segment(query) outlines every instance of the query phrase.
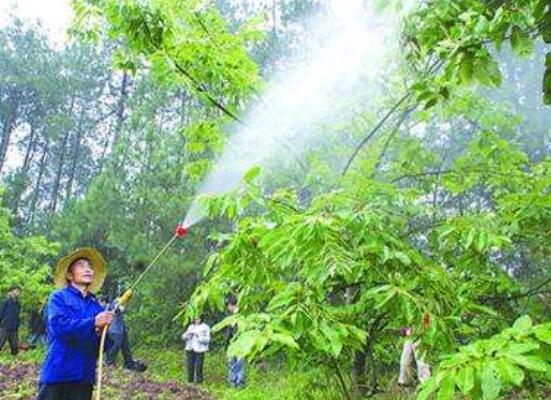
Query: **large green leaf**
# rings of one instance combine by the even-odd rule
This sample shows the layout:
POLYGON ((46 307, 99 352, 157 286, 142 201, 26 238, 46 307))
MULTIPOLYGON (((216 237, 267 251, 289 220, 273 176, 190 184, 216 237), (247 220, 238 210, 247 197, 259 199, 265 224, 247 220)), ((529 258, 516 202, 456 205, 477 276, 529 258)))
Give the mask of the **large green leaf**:
POLYGON ((532 326, 532 321, 530 317, 526 315, 525 315, 516 320, 512 328, 517 332, 520 333, 527 333, 528 331, 532 326))
POLYGON ((517 27, 513 27, 511 34, 510 41, 511 39, 511 46, 517 55, 525 57, 529 55, 533 52, 534 45, 534 41, 530 37, 528 33, 517 27))
POLYGON ((485 364, 480 376, 481 383, 481 387, 483 394, 485 400, 493 400, 497 398, 500 392, 501 388, 501 381, 497 371, 496 363, 489 362, 485 364))
POLYGON ((537 356, 528 356, 512 354, 507 354, 507 358, 513 362, 527 369, 539 372, 543 372, 547 371, 547 365, 544 360, 537 356))
POLYGON ((469 365, 459 370, 456 376, 455 380, 456 384, 460 389, 465 396, 474 388, 474 368, 469 365))
POLYGON ((551 345, 551 324, 545 324, 547 325, 542 325, 535 328, 534 331, 535 336, 540 340, 546 343, 551 345))
POLYGON ((231 356, 235 356, 241 358, 248 356, 253 350, 255 346, 258 342, 259 337, 265 336, 262 332, 258 330, 249 330, 239 335, 236 340, 231 343, 228 350, 228 354, 231 356))
POLYGON ((272 341, 280 343, 291 348, 298 349, 299 349, 299 345, 298 344, 292 336, 288 334, 279 333, 275 333, 270 336, 270 338, 272 341))
POLYGON ((421 389, 417 396, 417 400, 427 400, 431 395, 431 394, 435 392, 438 387, 438 383, 436 378, 435 377, 431 377, 426 381, 422 384, 421 389))
POLYGON ((523 354, 531 352, 531 351, 539 349, 540 346, 536 343, 514 343, 508 345, 500 351, 500 354, 523 354))
POLYGON ((510 382, 517 386, 521 385, 525 375, 522 369, 516 365, 503 358, 502 358, 497 361, 497 367, 500 374, 503 379, 503 381, 510 382))
POLYGON ((455 393, 455 379, 454 374, 450 373, 445 376, 440 385, 440 388, 437 395, 436 400, 453 400, 455 393))

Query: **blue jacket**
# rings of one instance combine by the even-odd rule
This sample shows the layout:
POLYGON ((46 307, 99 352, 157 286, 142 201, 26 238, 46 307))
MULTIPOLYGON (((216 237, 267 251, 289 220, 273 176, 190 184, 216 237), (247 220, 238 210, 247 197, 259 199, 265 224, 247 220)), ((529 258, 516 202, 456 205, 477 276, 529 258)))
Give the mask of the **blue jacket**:
POLYGON ((71 286, 67 287, 54 292, 48 301, 46 313, 46 320, 48 343, 47 354, 42 369, 40 379, 40 384, 49 384, 67 382, 88 382, 93 384, 95 380, 96 363, 98 352, 99 338, 95 331, 95 316, 104 310, 92 293, 84 297, 79 290, 71 286))

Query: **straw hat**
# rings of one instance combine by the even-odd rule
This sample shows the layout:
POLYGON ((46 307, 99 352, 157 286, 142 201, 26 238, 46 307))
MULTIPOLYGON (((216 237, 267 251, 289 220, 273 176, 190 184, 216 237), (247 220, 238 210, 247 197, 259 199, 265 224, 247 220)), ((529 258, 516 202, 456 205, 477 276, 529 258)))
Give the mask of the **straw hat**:
POLYGON ((72 263, 77 260, 83 258, 88 260, 95 270, 94 279, 88 290, 94 293, 98 291, 102 286, 107 273, 106 268, 106 262, 100 253, 96 249, 88 247, 80 248, 68 255, 62 258, 57 264, 54 275, 54 282, 57 287, 60 288, 67 286, 67 277, 66 279, 67 272, 72 263))

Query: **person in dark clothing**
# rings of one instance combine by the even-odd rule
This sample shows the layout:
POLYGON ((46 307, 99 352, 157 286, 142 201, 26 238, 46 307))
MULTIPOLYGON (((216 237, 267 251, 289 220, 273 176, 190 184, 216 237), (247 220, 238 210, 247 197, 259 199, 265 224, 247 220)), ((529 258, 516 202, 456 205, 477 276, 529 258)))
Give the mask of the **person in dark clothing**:
POLYGON ((91 248, 82 248, 63 258, 57 265, 54 278, 55 284, 60 288, 51 295, 46 308, 46 321, 48 340, 48 351, 41 370, 37 400, 91 400, 94 385, 99 344, 99 334, 104 327, 112 322, 113 313, 102 308, 94 294, 102 286, 106 273, 105 261, 99 252, 91 248))
POLYGON ((10 288, 7 299, 0 305, 0 352, 3 348, 7 340, 9 343, 11 354, 15 356, 18 354, 18 329, 20 325, 20 306, 19 297, 21 293, 21 287, 17 286, 14 286, 10 288))
POLYGON ((28 344, 32 347, 34 347, 38 344, 44 345, 46 342, 46 330, 44 318, 44 304, 39 307, 31 311, 29 325, 31 337, 28 344))
POLYGON ((113 321, 108 330, 108 337, 110 342, 106 357, 106 363, 109 365, 114 365, 119 352, 122 352, 124 363, 124 368, 141 372, 145 371, 148 367, 143 363, 133 359, 129 344, 127 329, 124 320, 124 308, 122 306, 115 314, 113 321))

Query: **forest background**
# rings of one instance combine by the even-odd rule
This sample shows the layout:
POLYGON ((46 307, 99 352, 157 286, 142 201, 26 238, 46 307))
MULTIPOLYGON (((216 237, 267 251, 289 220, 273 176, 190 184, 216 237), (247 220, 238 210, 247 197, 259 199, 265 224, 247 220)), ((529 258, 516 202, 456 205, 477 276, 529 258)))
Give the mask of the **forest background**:
MULTIPOLYGON (((381 13, 400 17, 394 41, 401 50, 387 53, 377 64, 377 74, 355 80, 351 93, 330 99, 333 117, 313 119, 307 127, 309 140, 300 133, 284 138, 282 156, 246 171, 243 183, 228 192, 202 198, 208 217, 193 226, 187 239, 176 242, 140 288, 127 317, 133 340, 150 355, 159 348, 177 352, 183 326, 200 311, 219 329, 236 321, 240 333, 228 353, 270 363, 286 378, 284 398, 352 398, 393 390, 401 346, 399 328, 412 325, 433 368, 433 377, 418 390, 399 395, 448 399, 458 395, 489 400, 503 395, 544 396, 551 380, 551 275, 549 271, 551 211, 550 126, 551 80, 551 5, 546 1, 437 0, 406 7, 406 2, 364 2, 381 13), (240 314, 223 320, 224 298, 231 292, 240 298, 240 314)), ((15 283, 24 286, 24 312, 38 306, 52 290, 51 267, 62 254, 86 244, 98 248, 109 262, 110 272, 103 293, 114 297, 131 283, 173 234, 174 225, 184 217, 232 137, 237 135, 248 111, 274 85, 272 77, 284 75, 310 59, 313 23, 335 13, 334 2, 322 0, 237 1, 155 0, 74 0, 73 39, 63 46, 52 46, 42 26, 13 18, 0 32, 0 172, 2 179, 0 219, 0 293, 15 283)), ((260 146, 274 146, 269 132, 260 130, 255 139, 260 146)), ((255 399, 262 382, 248 394, 220 395, 255 399)), ((326 25, 322 30, 326 36, 337 35, 339 26, 326 25)), ((302 93, 287 93, 289 101, 302 93)))

